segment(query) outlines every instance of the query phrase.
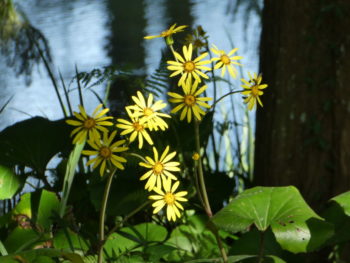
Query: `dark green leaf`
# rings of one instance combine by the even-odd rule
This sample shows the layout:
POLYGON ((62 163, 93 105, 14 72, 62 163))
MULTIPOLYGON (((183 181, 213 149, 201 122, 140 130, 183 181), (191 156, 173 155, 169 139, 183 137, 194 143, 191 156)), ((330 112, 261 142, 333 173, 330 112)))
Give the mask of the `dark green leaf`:
POLYGON ((71 148, 71 142, 69 135, 71 128, 66 124, 64 120, 54 121, 50 121, 41 117, 35 117, 30 119, 17 123, 7 128, 0 133, 0 146, 2 150, 0 153, 0 162, 9 166, 19 164, 30 167, 37 171, 39 174, 43 175, 46 168, 47 164, 53 156, 60 152, 71 148))
POLYGON ((35 249, 19 253, 15 253, 4 257, 0 257, 0 262, 3 263, 20 263, 18 262, 25 263, 46 263, 57 262, 52 260, 54 258, 68 259, 70 262, 75 263, 84 263, 84 262, 81 257, 77 254, 53 249, 35 249))

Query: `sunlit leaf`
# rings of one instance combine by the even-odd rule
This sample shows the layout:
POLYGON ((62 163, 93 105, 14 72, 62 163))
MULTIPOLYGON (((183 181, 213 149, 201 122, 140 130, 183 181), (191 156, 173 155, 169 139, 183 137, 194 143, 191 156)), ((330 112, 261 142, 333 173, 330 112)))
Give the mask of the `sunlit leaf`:
POLYGON ((343 193, 331 199, 337 203, 343 208, 346 215, 350 216, 350 191, 343 193))
POLYGON ((13 196, 17 191, 20 187, 21 183, 20 180, 17 175, 12 172, 10 168, 6 167, 7 166, 0 165, 0 200, 8 199, 13 197, 13 196))
POLYGON ((216 214, 212 220, 218 227, 234 233, 248 229, 251 225, 255 225, 259 231, 265 231, 270 226, 277 240, 282 248, 295 253, 308 251, 315 248, 327 240, 331 235, 333 231, 331 226, 323 221, 306 203, 296 188, 291 186, 286 187, 256 187, 245 191, 239 195, 228 205, 216 214))
POLYGON ((31 221, 46 229, 50 228, 52 222, 51 218, 53 211, 58 211, 59 202, 57 197, 55 193, 44 190, 39 191, 31 193, 27 193, 21 196, 21 199, 14 209, 12 213, 14 217, 27 217, 31 221))

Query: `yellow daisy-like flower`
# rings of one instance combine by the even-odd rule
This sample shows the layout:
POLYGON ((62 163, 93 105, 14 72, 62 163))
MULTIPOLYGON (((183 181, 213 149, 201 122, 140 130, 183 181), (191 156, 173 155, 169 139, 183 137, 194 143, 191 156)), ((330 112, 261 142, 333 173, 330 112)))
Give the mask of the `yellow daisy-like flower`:
POLYGON ((171 179, 163 181, 163 187, 164 191, 160 188, 157 187, 153 189, 158 195, 152 195, 148 198, 156 201, 152 205, 154 209, 153 213, 156 214, 165 206, 167 207, 166 211, 167 215, 167 219, 170 220, 176 221, 176 219, 182 217, 179 210, 184 210, 184 209, 180 202, 185 202, 189 201, 183 196, 186 196, 188 192, 186 191, 182 191, 175 193, 179 185, 179 181, 177 181, 171 186, 171 179))
POLYGON ((145 173, 139 180, 144 180, 148 179, 144 189, 148 189, 150 191, 156 186, 160 189, 163 181, 164 184, 166 177, 173 180, 178 180, 171 172, 176 172, 181 170, 178 166, 181 164, 179 162, 169 161, 174 158, 176 154, 175 151, 169 154, 168 155, 169 149, 168 145, 159 159, 158 150, 153 146, 154 160, 150 157, 146 156, 147 163, 143 162, 138 163, 141 166, 151 169, 151 170, 145 173))
POLYGON ((79 107, 80 113, 74 112, 74 116, 75 116, 77 120, 65 120, 68 125, 79 126, 71 132, 71 137, 75 135, 73 142, 74 144, 79 142, 80 143, 84 141, 88 138, 90 140, 97 140, 101 137, 99 131, 105 133, 103 132, 108 132, 107 128, 102 126, 111 126, 114 124, 108 120, 114 118, 110 116, 103 116, 110 110, 107 108, 103 109, 102 111, 98 112, 103 105, 101 104, 96 107, 96 108, 91 116, 87 115, 85 109, 80 104, 79 107))
POLYGON ((248 81, 242 78, 241 80, 244 84, 245 85, 240 85, 246 90, 240 93, 247 96, 243 102, 248 104, 248 109, 251 110, 253 109, 256 103, 256 100, 263 108, 263 105, 259 97, 259 96, 263 95, 263 91, 261 91, 269 86, 266 84, 261 84, 262 78, 261 74, 259 75, 258 76, 255 72, 253 76, 252 77, 250 73, 248 73, 250 80, 248 81))
POLYGON ((131 134, 129 138, 130 143, 134 141, 137 136, 139 143, 139 149, 143 148, 143 143, 144 139, 151 145, 153 145, 153 142, 151 138, 146 129, 148 128, 147 123, 146 125, 144 121, 142 121, 137 118, 130 117, 131 121, 132 122, 122 119, 117 119, 118 124, 117 122, 116 128, 120 128, 125 130, 121 132, 121 135, 125 135, 131 133, 131 134))
POLYGON ((162 37, 165 38, 171 36, 176 33, 184 31, 182 30, 188 26, 185 25, 176 27, 176 23, 175 23, 168 29, 164 31, 159 35, 151 36, 145 36, 144 39, 150 39, 162 37))
POLYGON ((200 107, 211 108, 205 101, 209 101, 213 98, 205 97, 197 97, 201 94, 207 89, 207 86, 204 86, 197 90, 198 82, 193 83, 195 84, 187 83, 183 88, 184 95, 176 94, 178 93, 168 92, 168 96, 174 97, 168 100, 173 103, 181 103, 173 109, 172 109, 171 113, 175 113, 182 109, 183 109, 179 119, 182 120, 187 116, 188 123, 190 123, 192 119, 192 113, 197 120, 201 120, 201 115, 205 115, 205 112, 200 107))
POLYGON ((214 44, 212 49, 211 47, 212 52, 218 56, 219 57, 213 58, 212 57, 212 61, 218 61, 214 67, 214 69, 217 69, 222 68, 221 75, 221 77, 224 77, 226 70, 227 69, 230 75, 234 78, 236 78, 237 74, 237 69, 233 66, 235 65, 242 66, 242 64, 235 61, 235 60, 239 60, 243 58, 242 56, 234 56, 233 57, 234 53, 239 49, 237 48, 232 49, 227 55, 223 50, 219 50, 214 44))
POLYGON ((137 96, 131 96, 136 105, 128 106, 126 107, 134 112, 130 115, 136 118, 147 123, 147 127, 151 130, 158 130, 158 126, 163 132, 168 126, 166 122, 161 117, 170 118, 170 115, 164 113, 156 112, 166 107, 166 103, 161 100, 159 100, 153 103, 153 94, 150 94, 146 102, 141 92, 137 91, 137 96))
POLYGON ((106 168, 106 164, 113 165, 118 168, 122 170, 124 169, 123 163, 127 161, 125 158, 115 155, 114 153, 124 152, 124 151, 128 150, 128 147, 119 147, 125 143, 125 140, 121 140, 117 141, 112 144, 112 142, 117 134, 114 130, 108 138, 108 133, 103 133, 103 140, 99 139, 100 140, 89 140, 88 143, 94 150, 86 150, 82 151, 83 154, 91 156, 92 155, 96 155, 96 157, 88 161, 87 164, 88 166, 92 164, 94 169, 101 164, 100 169, 100 174, 102 177, 106 168))
POLYGON ((193 77, 197 82, 201 82, 201 77, 206 79, 210 78, 200 70, 206 70, 210 71, 212 69, 204 65, 210 63, 210 60, 200 61, 208 55, 208 52, 203 53, 198 57, 192 60, 192 56, 193 48, 191 43, 188 47, 183 46, 183 50, 184 58, 178 53, 174 51, 174 55, 178 61, 166 61, 169 65, 167 68, 170 70, 175 71, 169 76, 172 77, 182 74, 178 82, 178 86, 184 86, 187 82, 191 82, 193 77))

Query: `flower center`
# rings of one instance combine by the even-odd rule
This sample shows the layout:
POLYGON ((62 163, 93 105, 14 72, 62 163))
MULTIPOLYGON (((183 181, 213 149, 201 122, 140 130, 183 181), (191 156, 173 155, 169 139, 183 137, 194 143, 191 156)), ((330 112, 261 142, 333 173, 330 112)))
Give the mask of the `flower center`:
POLYGON ((154 165, 153 170, 156 175, 157 175, 161 174, 163 170, 163 164, 159 162, 158 162, 154 165))
POLYGON ((259 89, 258 88, 259 86, 258 85, 254 85, 253 87, 252 85, 251 92, 252 96, 257 97, 258 97, 259 93, 259 89))
POLYGON ((184 67, 185 71, 190 72, 192 72, 195 68, 195 64, 191 61, 186 62, 184 63, 184 67))
POLYGON ((96 124, 95 120, 93 118, 89 117, 84 121, 83 127, 84 126, 85 129, 89 129, 93 128, 96 124))
POLYGON ((153 114, 153 110, 150 108, 145 108, 143 111, 144 115, 148 117, 149 116, 153 114))
POLYGON ((101 147, 99 152, 100 156, 104 158, 105 159, 109 159, 112 154, 111 149, 110 151, 109 147, 104 146, 102 147, 101 147))
POLYGON ((169 205, 173 205, 175 202, 175 197, 171 192, 170 194, 169 192, 165 194, 164 197, 164 201, 169 205))
POLYGON ((196 98, 192 95, 186 95, 184 99, 184 103, 188 106, 192 107, 195 103, 196 102, 196 98))
POLYGON ((222 63, 226 65, 230 64, 231 61, 229 57, 225 54, 226 55, 222 55, 221 58, 220 57, 222 63))
POLYGON ((133 124, 134 130, 138 132, 143 130, 144 128, 145 127, 137 122, 136 122, 134 123, 133 124))

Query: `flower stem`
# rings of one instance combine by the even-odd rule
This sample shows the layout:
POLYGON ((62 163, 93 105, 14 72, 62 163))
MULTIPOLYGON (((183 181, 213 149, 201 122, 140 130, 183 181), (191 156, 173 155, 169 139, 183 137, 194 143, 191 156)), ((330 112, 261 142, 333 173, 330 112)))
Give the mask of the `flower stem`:
POLYGON ((169 45, 170 50, 171 50, 176 61, 179 62, 176 56, 175 55, 175 51, 173 47, 173 45, 169 45))
MULTIPOLYGON (((203 173, 203 169, 202 164, 201 157, 199 157, 197 165, 198 173, 197 171, 198 180, 202 197, 203 197, 204 205, 205 206, 204 208, 209 218, 211 218, 213 214, 212 213, 208 197, 203 173)), ((200 156, 200 141, 199 126, 199 122, 195 119, 194 123, 195 129, 195 139, 196 151, 200 156)))
POLYGON ((229 92, 222 96, 218 99, 215 101, 214 102, 212 106, 210 107, 214 108, 218 102, 219 102, 226 97, 233 94, 238 93, 245 91, 246 90, 239 90, 237 91, 233 91, 229 92))
POLYGON ((100 243, 98 257, 98 263, 102 263, 103 261, 103 248, 105 236, 104 228, 105 226, 105 215, 107 204, 108 199, 112 182, 114 175, 117 169, 118 168, 114 168, 114 170, 109 174, 105 188, 102 202, 101 207, 100 215, 99 230, 99 239, 100 243))
MULTIPOLYGON (((196 151, 199 155, 199 157, 197 165, 198 171, 197 173, 200 190, 200 191, 199 195, 202 196, 203 201, 205 210, 209 219, 213 216, 209 201, 205 184, 204 176, 203 172, 202 161, 200 155, 200 138, 199 127, 199 123, 195 118, 194 122, 195 130, 195 139, 196 151)), ((222 256, 223 260, 224 263, 227 263, 228 261, 227 255, 222 243, 222 241, 218 233, 217 227, 213 224, 210 230, 211 230, 215 236, 217 240, 218 247, 222 256)))

